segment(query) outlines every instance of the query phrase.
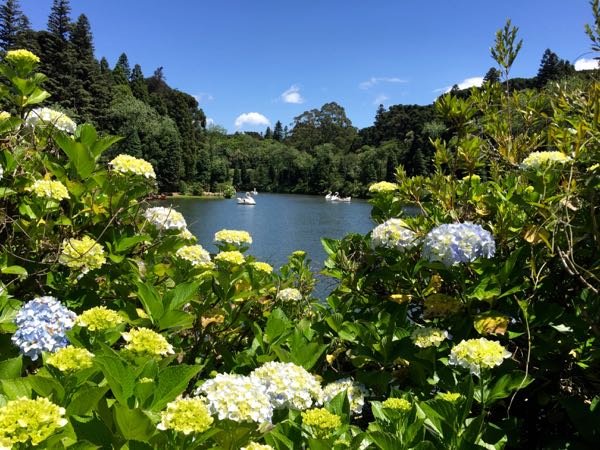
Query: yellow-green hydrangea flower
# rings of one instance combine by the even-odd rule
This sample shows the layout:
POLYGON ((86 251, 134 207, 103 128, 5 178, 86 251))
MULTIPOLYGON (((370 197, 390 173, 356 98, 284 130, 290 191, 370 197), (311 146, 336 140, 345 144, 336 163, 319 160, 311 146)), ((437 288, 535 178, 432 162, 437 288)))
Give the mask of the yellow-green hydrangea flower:
POLYGON ((211 416, 207 406, 201 398, 179 398, 172 402, 168 403, 166 410, 161 412, 161 421, 157 427, 160 430, 166 430, 170 429, 187 435, 191 433, 201 433, 209 429, 214 420, 211 416))
POLYGON ((0 121, 4 121, 10 118, 11 116, 9 112, 5 111, 0 111, 0 121))
POLYGON ((273 447, 267 444, 260 444, 255 442, 251 442, 246 446, 241 448, 241 450, 274 450, 273 447))
POLYGON ((364 398, 368 393, 365 387, 361 384, 356 382, 350 378, 344 378, 330 383, 323 388, 323 398, 324 402, 328 402, 341 392, 345 391, 350 405, 350 409, 353 414, 361 414, 364 404, 364 398))
POLYGON ((124 154, 120 154, 108 163, 114 171, 124 174, 129 174, 142 176, 146 178, 156 179, 156 175, 154 170, 152 164, 144 160, 145 159, 136 158, 132 156, 124 154))
POLYGON ((342 422, 340 417, 330 412, 324 408, 315 408, 302 412, 302 424, 310 429, 317 438, 325 438, 329 436, 337 429, 341 426, 342 422))
POLYGON ((173 348, 163 336, 147 328, 141 327, 140 328, 129 330, 131 331, 122 333, 122 337, 128 343, 123 347, 132 353, 163 357, 169 354, 174 354, 173 348))
POLYGON ((483 338, 476 339, 464 340, 452 348, 449 359, 449 364, 457 365, 469 369, 472 374, 479 376, 482 368, 486 369, 501 365, 504 359, 511 357, 511 353, 506 350, 500 343, 483 338))
POLYGON ((369 188, 369 192, 375 193, 379 193, 392 192, 397 190, 398 188, 398 184, 385 181, 384 181, 376 183, 372 184, 369 188))
POLYGON ((390 409, 397 410, 405 412, 410 411, 412 404, 408 400, 401 398, 397 398, 391 397, 382 402, 382 407, 390 409))
POLYGON ((541 151, 537 152, 532 152, 525 158, 521 164, 521 167, 526 168, 540 168, 547 165, 556 163, 563 164, 570 162, 572 158, 565 154, 559 151, 541 151))
POLYGON ((436 394, 436 398, 452 403, 453 403, 459 400, 462 396, 460 393, 450 392, 441 392, 436 394))
POLYGON ((214 240, 219 242, 236 245, 251 244, 252 240, 251 235, 247 231, 223 229, 215 233, 214 240))
POLYGON ((55 367, 61 371, 69 373, 74 372, 92 367, 94 355, 85 348, 71 346, 67 346, 58 350, 46 358, 46 363, 55 367))
POLYGON ((412 342, 418 347, 423 348, 433 347, 431 346, 438 347, 445 340, 449 338, 448 332, 434 327, 419 327, 414 330, 411 335, 412 342))
POLYGON ((184 246, 180 248, 176 251, 176 257, 183 260, 190 262, 194 266, 200 268, 209 268, 213 266, 213 264, 211 261, 209 252, 204 249, 201 245, 192 245, 188 246, 184 246))
POLYGON ((69 198, 69 194, 67 189, 63 183, 59 181, 51 180, 37 180, 33 183, 34 184, 25 189, 30 192, 31 192, 38 197, 52 199, 59 201, 69 198))
POLYGON ((306 252, 302 250, 297 250, 292 253, 292 254, 294 257, 298 257, 302 258, 302 257, 306 256, 306 252))
POLYGON ((96 269, 102 266, 106 261, 103 247, 92 238, 85 236, 81 239, 77 239, 73 238, 67 239, 63 242, 63 249, 59 258, 59 262, 73 269, 81 269, 83 273, 96 269))
POLYGON ((269 274, 273 273, 273 268, 270 264, 263 262, 252 262, 251 265, 255 270, 269 274))
POLYGON ((225 251, 217 254, 214 259, 215 261, 228 263, 231 264, 240 265, 244 263, 245 261, 244 255, 238 251, 225 251))
POLYGON ((0 447, 9 449, 20 444, 24 444, 29 448, 37 445, 56 433, 58 429, 63 427, 69 422, 64 417, 65 409, 54 404, 47 399, 41 397, 34 400, 25 398, 8 401, 6 405, 0 408, 0 447))
POLYGON ((86 327, 91 331, 102 331, 114 328, 124 322, 123 317, 118 313, 103 306, 97 306, 99 307, 94 307, 83 312, 77 319, 77 324, 82 327, 86 327))
POLYGON ((10 62, 14 64, 24 62, 31 64, 36 64, 40 62, 40 58, 33 53, 25 49, 19 49, 17 50, 10 50, 6 53, 5 60, 10 62))

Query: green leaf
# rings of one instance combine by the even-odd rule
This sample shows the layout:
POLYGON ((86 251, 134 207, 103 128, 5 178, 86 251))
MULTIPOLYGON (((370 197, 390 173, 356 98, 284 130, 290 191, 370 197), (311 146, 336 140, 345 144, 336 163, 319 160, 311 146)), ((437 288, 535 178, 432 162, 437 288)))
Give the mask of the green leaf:
POLYGON ((87 387, 82 387, 75 393, 66 409, 66 411, 69 416, 76 415, 80 416, 85 415, 91 410, 95 408, 98 402, 108 390, 110 386, 85 386, 87 387))
POLYGON ((81 179, 86 179, 91 175, 95 167, 95 159, 86 146, 63 133, 55 133, 54 139, 57 144, 65 153, 68 156, 71 167, 74 168, 81 179))
POLYGON ((28 274, 27 270, 21 266, 13 265, 14 266, 10 266, 2 268, 1 271, 3 274, 7 274, 16 275, 23 277, 26 277, 28 274))
POLYGON ((33 105, 41 103, 49 97, 50 97, 50 93, 40 88, 35 88, 33 92, 27 97, 27 100, 23 106, 33 105))
POLYGON ((188 303, 196 296, 198 292, 198 288, 200 283, 196 282, 189 283, 184 283, 179 285, 174 289, 169 291, 164 297, 164 302, 168 305, 168 309, 175 310, 180 308, 184 305, 188 303))
POLYGON ((178 330, 188 329, 192 327, 194 323, 195 318, 192 314, 182 311, 168 311, 159 319, 158 323, 158 327, 161 331, 169 329, 180 329, 178 330))
POLYGON ((514 391, 527 387, 534 379, 530 376, 521 371, 516 371, 503 375, 495 382, 486 399, 486 404, 501 399, 508 397, 514 391))
POLYGON ((124 237, 120 239, 115 243, 114 247, 114 251, 120 253, 125 252, 133 247, 139 243, 150 239, 150 235, 142 234, 140 235, 131 236, 127 237, 124 237))
POLYGON ((91 145, 91 151, 94 157, 98 157, 107 149, 116 143, 123 139, 123 137, 117 136, 106 136, 99 139, 91 145))
POLYGON ((22 356, 10 359, 0 362, 0 379, 5 379, 18 378, 21 376, 22 368, 22 356))
POLYGON ((93 360, 101 369, 104 374, 114 396, 118 402, 124 405, 128 405, 128 400, 133 394, 136 380, 142 369, 132 370, 131 366, 126 366, 122 360, 115 356, 101 355, 97 355, 93 360))
POLYGON ((168 403, 172 401, 185 390, 190 380, 201 370, 201 366, 193 366, 181 364, 176 366, 171 366, 159 372, 157 379, 158 381, 155 394, 150 409, 156 411, 162 410, 168 403))
POLYGON ((114 410, 114 416, 115 422, 119 431, 123 437, 128 440, 149 441, 152 436, 156 433, 156 428, 149 417, 140 409, 130 409, 120 404, 116 404, 113 406, 114 410))
POLYGON ((270 314, 267 323, 264 334, 266 342, 270 343, 274 343, 280 337, 291 327, 291 323, 285 314, 281 309, 277 308, 270 314))
POLYGON ((163 302, 157 290, 152 286, 148 284, 137 283, 138 289, 138 296, 146 312, 150 318, 153 324, 157 324, 164 312, 163 302))
POLYGON ((13 400, 17 399, 21 397, 31 398, 32 394, 32 388, 30 380, 27 378, 15 378, 13 379, 4 379, 0 380, 0 384, 1 390, 6 396, 9 400, 13 400))

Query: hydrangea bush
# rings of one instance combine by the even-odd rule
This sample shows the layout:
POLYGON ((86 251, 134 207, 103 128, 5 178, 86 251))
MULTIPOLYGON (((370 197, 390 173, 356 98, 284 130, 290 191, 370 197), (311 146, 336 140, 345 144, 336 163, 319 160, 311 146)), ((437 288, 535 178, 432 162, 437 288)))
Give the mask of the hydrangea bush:
MULTIPOLYGON (((37 56, 25 50, 8 51, 0 64, 6 113, 0 113, 3 148, 0 152, 0 339, 0 446, 10 448, 51 448, 340 449, 586 447, 598 441, 598 316, 600 312, 598 215, 600 86, 593 81, 586 85, 557 85, 540 92, 506 92, 500 84, 486 84, 466 98, 444 95, 436 103, 437 114, 449 128, 433 142, 436 151, 430 176, 409 177, 400 166, 393 181, 380 181, 370 186, 374 230, 368 234, 321 240, 328 255, 324 272, 338 283, 323 301, 313 298, 314 279, 307 254, 299 249, 280 269, 255 259, 249 251, 253 238, 244 230, 220 230, 214 235, 219 252, 212 256, 195 241, 182 214, 169 205, 145 200, 156 190, 154 166, 124 153, 110 160, 103 155, 120 138, 100 135, 90 124, 77 124, 65 114, 49 107, 37 56)), ((513 51, 508 28, 497 35, 496 54, 513 51)))

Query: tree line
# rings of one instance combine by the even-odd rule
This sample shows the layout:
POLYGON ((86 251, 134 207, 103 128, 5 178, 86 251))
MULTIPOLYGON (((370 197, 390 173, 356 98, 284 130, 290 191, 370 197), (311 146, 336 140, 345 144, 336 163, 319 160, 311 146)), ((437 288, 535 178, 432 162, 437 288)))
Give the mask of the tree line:
MULTIPOLYGON (((32 30, 28 18, 22 11, 18 0, 5 0, 0 6, 0 47, 2 51, 18 48, 29 49, 41 58, 41 71, 48 76, 46 89, 54 93, 50 100, 52 107, 66 113, 78 123, 91 122, 101 131, 124 137, 106 157, 125 153, 151 161, 156 170, 159 191, 164 192, 176 191, 197 194, 207 191, 218 191, 231 184, 240 191, 256 188, 262 191, 320 194, 330 190, 353 196, 365 195, 368 185, 381 180, 393 181, 396 167, 402 165, 409 175, 427 174, 431 171, 434 151, 433 140, 448 138, 452 125, 441 119, 433 105, 393 105, 388 108, 380 105, 375 114, 373 125, 362 129, 353 126, 343 107, 334 101, 302 113, 287 127, 279 121, 263 133, 251 132, 229 134, 220 126, 207 126, 206 116, 195 98, 168 85, 163 66, 147 77, 138 63, 131 65, 126 53, 122 53, 112 68, 106 58, 96 59, 90 22, 84 13, 72 22, 69 0, 54 0, 48 17, 47 30, 32 30)), ((544 52, 537 76, 530 79, 510 79, 511 89, 542 89, 550 82, 574 76, 574 67, 549 49, 544 52)), ((486 83, 498 83, 501 73, 493 67, 485 76, 486 83)), ((458 97, 470 96, 470 90, 459 90, 456 85, 451 92, 458 97)))

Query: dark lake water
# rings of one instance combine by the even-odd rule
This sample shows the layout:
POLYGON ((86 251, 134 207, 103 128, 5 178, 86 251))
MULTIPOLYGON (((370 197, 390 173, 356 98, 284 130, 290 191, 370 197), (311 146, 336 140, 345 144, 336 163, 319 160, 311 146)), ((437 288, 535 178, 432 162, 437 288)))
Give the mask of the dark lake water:
MULTIPOLYGON (((198 243, 212 253, 217 251, 213 241, 215 232, 224 229, 246 230, 251 234, 253 241, 248 253, 254 255, 258 260, 268 262, 277 270, 286 262, 288 257, 295 250, 305 250, 312 261, 311 268, 316 272, 321 271, 326 255, 320 243, 320 237, 341 238, 351 232, 365 234, 375 226, 370 217, 371 206, 364 200, 353 200, 349 203, 326 201, 323 196, 292 195, 259 193, 255 198, 257 205, 238 205, 235 199, 202 200, 198 199, 171 199, 167 202, 184 215, 188 224, 188 228, 198 239, 198 243)), ((332 280, 320 278, 315 294, 322 298, 333 284, 332 280)))

